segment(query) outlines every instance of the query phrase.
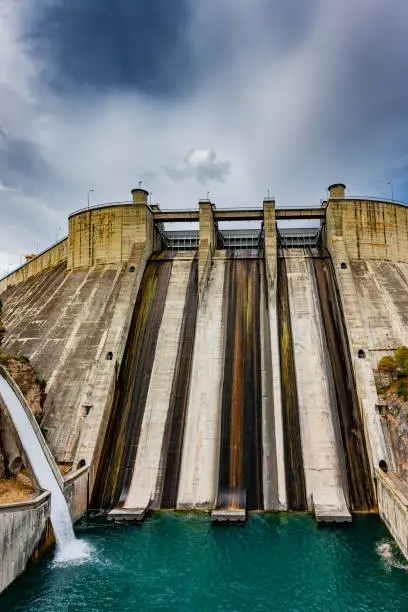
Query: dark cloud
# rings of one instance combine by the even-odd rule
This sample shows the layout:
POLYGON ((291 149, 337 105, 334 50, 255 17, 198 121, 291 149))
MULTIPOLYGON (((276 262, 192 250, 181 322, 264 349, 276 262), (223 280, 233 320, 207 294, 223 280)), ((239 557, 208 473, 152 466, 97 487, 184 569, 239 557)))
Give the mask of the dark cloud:
POLYGON ((26 140, 11 138, 4 130, 0 128, 0 181, 4 188, 11 189, 20 189, 30 194, 43 192, 43 194, 51 188, 51 185, 56 183, 57 179, 55 171, 43 157, 42 150, 38 144, 26 140))
POLYGON ((30 43, 30 50, 45 63, 44 77, 59 91, 76 91, 80 88, 100 91, 110 89, 136 89, 142 92, 157 94, 167 94, 176 93, 184 87, 187 76, 192 74, 188 41, 185 33, 189 18, 189 2, 185 0, 138 0, 133 2, 128 0, 59 0, 39 4, 35 19, 27 35, 30 43))

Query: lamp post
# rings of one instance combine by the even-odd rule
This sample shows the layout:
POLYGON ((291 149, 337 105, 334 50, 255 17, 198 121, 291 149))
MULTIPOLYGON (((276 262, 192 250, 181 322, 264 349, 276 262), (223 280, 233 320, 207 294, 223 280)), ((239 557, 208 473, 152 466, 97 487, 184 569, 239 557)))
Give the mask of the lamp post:
POLYGON ((394 200, 394 190, 393 183, 392 181, 388 181, 387 184, 390 185, 391 189, 391 198, 393 202, 394 200))
POLYGON ((90 195, 93 191, 94 193, 94 189, 90 188, 88 190, 87 201, 88 210, 90 206, 90 195))

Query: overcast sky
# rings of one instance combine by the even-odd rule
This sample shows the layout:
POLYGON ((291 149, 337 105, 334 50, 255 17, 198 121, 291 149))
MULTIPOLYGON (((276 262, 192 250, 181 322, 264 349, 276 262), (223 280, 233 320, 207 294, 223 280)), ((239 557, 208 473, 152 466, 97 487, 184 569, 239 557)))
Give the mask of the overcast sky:
POLYGON ((217 206, 256 205, 270 191, 279 206, 318 204, 330 182, 345 181, 349 193, 391 197, 389 181, 393 181, 396 199, 408 200, 408 4, 403 0, 97 0, 0 0, 0 273, 21 262, 21 255, 42 249, 66 233, 68 213, 86 205, 88 187, 94 188, 91 204, 129 199, 129 191, 140 180, 162 207, 192 206, 209 191, 217 206))

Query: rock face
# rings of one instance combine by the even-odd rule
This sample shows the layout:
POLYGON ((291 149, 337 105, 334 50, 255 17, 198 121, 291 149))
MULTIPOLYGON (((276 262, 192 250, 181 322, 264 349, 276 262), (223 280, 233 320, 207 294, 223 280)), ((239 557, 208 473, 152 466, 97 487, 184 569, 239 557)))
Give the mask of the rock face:
POLYGON ((44 413, 43 408, 46 397, 45 388, 45 381, 38 380, 34 367, 26 360, 20 358, 4 357, 0 356, 0 363, 6 367, 12 377, 20 388, 36 419, 39 423, 44 413))
POLYGON ((408 404, 404 402, 396 406, 388 407, 382 417, 382 423, 388 434, 388 438, 393 452, 397 474, 401 480, 408 482, 408 404))
MULTIPOLYGON (((381 419, 383 430, 393 454, 397 475, 403 481, 408 482, 408 402, 406 396, 402 397, 397 391, 398 385, 398 381, 393 381, 388 387, 382 388, 379 394, 381 419)), ((405 388, 408 382, 403 380, 403 388, 405 388)))
MULTIPOLYGON (((12 377, 20 388, 36 419, 40 421, 43 415, 43 407, 46 396, 45 389, 45 381, 40 381, 37 377, 34 367, 25 358, 15 358, 11 356, 0 353, 0 362, 9 372, 12 377)), ((0 478, 8 478, 13 474, 18 473, 19 468, 8 465, 10 458, 7 448, 10 448, 12 441, 8 439, 9 432, 5 431, 6 423, 1 417, 0 413, 0 478)))

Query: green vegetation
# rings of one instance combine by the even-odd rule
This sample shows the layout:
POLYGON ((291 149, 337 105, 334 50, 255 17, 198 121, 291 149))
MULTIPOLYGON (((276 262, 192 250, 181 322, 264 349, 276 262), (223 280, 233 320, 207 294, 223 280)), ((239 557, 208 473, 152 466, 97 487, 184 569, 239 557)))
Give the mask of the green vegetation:
POLYGON ((395 391, 399 398, 400 398, 404 401, 408 401, 408 347, 402 345, 396 349, 394 356, 385 356, 380 359, 377 366, 380 382, 383 386, 386 383, 382 390, 394 390, 393 380, 397 379, 395 391))
POLYGON ((408 347, 404 346, 399 346, 395 352, 395 361, 398 368, 401 373, 407 376, 408 374, 408 347))
POLYGON ((380 359, 380 360, 377 367, 379 372, 383 372, 389 374, 393 379, 396 374, 397 370, 397 364, 395 358, 391 356, 385 356, 380 359))
POLYGON ((405 401, 408 401, 408 383, 406 379, 401 379, 398 381, 397 388, 397 395, 405 401))
POLYGON ((26 357, 22 355, 10 355, 12 354, 5 353, 0 350, 0 364, 3 365, 7 365, 8 361, 13 360, 15 360, 24 363, 30 363, 29 359, 26 357))

